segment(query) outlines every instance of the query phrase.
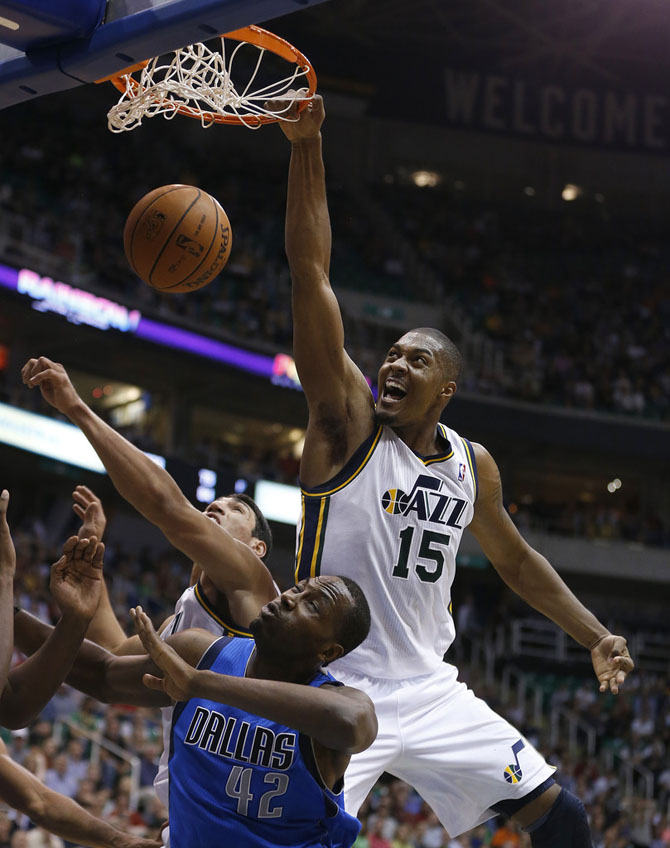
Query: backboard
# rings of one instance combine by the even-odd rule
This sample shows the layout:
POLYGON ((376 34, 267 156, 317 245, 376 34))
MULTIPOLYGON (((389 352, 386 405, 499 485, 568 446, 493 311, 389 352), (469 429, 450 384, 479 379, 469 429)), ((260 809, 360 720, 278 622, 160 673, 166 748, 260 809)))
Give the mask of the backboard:
POLYGON ((61 0, 56 4, 49 0, 0 0, 0 110, 20 102, 102 79, 140 61, 254 23, 260 23, 328 0, 61 0))

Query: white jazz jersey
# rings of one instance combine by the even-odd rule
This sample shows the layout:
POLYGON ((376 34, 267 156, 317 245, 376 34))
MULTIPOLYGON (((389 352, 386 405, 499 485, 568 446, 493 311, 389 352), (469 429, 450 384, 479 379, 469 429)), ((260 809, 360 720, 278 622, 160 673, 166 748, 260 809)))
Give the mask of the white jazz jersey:
MULTIPOLYGON (((250 632, 233 626, 222 619, 213 608, 203 592, 201 585, 198 583, 185 590, 175 605, 174 619, 161 635, 163 640, 174 633, 193 628, 203 628, 218 637, 228 635, 251 637, 250 632)), ((163 739, 163 750, 154 784, 156 794, 165 807, 169 809, 169 771, 168 767, 173 706, 161 708, 163 739)))
POLYGON ((302 519, 298 530, 296 579, 322 574, 348 576, 360 585, 368 600, 372 615, 371 633, 360 647, 333 665, 333 673, 349 671, 374 678, 401 679, 425 674, 438 668, 456 633, 451 611, 451 588, 455 574, 456 555, 464 528, 472 521, 478 485, 475 457, 471 444, 451 429, 438 424, 445 451, 426 458, 414 453, 389 427, 381 426, 362 444, 339 474, 323 486, 302 489, 302 519))

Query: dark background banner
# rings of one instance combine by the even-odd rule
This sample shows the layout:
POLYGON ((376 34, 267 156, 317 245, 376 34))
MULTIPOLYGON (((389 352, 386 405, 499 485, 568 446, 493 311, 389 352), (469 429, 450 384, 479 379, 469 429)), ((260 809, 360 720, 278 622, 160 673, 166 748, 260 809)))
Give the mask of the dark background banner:
POLYGON ((569 84, 513 76, 497 71, 472 70, 444 65, 433 65, 429 70, 414 62, 404 67, 391 86, 388 78, 377 88, 370 105, 370 112, 378 117, 402 116, 410 120, 446 125, 454 128, 517 136, 559 144, 567 143, 592 147, 665 154, 670 150, 670 95, 640 90, 636 91, 617 86, 572 79, 569 84))

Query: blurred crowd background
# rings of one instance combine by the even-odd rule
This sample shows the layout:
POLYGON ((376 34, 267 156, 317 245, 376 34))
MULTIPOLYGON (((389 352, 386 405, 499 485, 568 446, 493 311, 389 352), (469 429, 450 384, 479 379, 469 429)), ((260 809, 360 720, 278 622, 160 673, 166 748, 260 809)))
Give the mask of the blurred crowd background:
MULTIPOLYGON (((474 0, 456 11, 487 31, 455 25, 453 40, 430 23, 401 25, 404 4, 384 0, 383 17, 397 26, 379 28, 371 0, 338 0, 338 14, 315 23, 308 44, 327 34, 340 48, 352 31, 361 32, 353 78, 340 69, 327 80, 324 142, 333 237, 331 278, 342 307, 348 350, 373 386, 386 348, 409 326, 438 325, 463 348, 467 368, 445 422, 491 449, 502 471, 505 504, 518 528, 553 561, 588 607, 627 636, 638 667, 618 697, 599 695, 586 652, 569 645, 504 588, 490 566, 464 536, 453 593, 458 638, 447 656, 476 693, 509 719, 555 764, 557 780, 583 798, 597 848, 670 848, 670 665, 667 596, 670 538, 670 252, 667 245, 667 169, 662 155, 571 147, 405 122, 375 112, 361 44, 418 32, 422 70, 424 44, 450 40, 445 56, 465 50, 467 61, 495 62, 507 49, 494 3, 474 0)), ((107 132, 104 114, 115 99, 104 87, 87 87, 14 107, 6 113, 0 144, 0 270, 27 270, 119 303, 156 321, 270 357, 291 354, 290 280, 283 245, 288 148, 278 128, 204 130, 193 121, 146 121, 139 131, 119 136, 107 132), (173 182, 197 185, 219 199, 230 217, 234 244, 226 270, 210 285, 187 295, 161 296, 132 275, 121 248, 126 214, 147 191, 173 182)), ((64 362, 84 400, 139 447, 166 457, 191 481, 203 467, 231 485, 266 480, 296 486, 306 415, 301 393, 188 353, 83 326, 77 315, 55 316, 24 296, 0 287, 0 405, 55 418, 59 415, 19 381, 25 358, 43 353, 64 362)), ((9 517, 17 548, 16 603, 48 622, 59 616, 48 594, 49 567, 75 524, 68 494, 82 481, 110 500, 106 571, 113 608, 130 634, 129 608, 140 602, 158 626, 188 583, 190 564, 152 535, 115 500, 108 480, 65 461, 19 449, 0 438, 0 467, 12 497, 9 517)), ((12 756, 51 786, 122 828, 153 836, 168 815, 153 795, 152 782, 162 745, 159 712, 98 703, 64 686, 33 725, 21 731, 0 730, 12 756)), ((357 848, 529 848, 528 836, 498 817, 450 840, 425 802, 405 783, 385 774, 364 802, 357 848)), ((63 844, 10 811, 0 811, 0 848, 57 848, 63 844)), ((273 521, 275 574, 282 588, 290 578, 295 529, 273 521)), ((582 57, 610 48, 607 32, 599 42, 588 26, 588 42, 572 41, 559 52, 579 78, 582 57)), ((615 30, 626 18, 618 0, 608 0, 602 19, 615 30)), ((545 70, 544 49, 572 36, 551 26, 537 60, 545 70)), ((559 62, 553 68, 559 79, 574 79, 559 62)))
MULTIPOLYGON (((40 131, 41 116, 29 113, 3 143, 3 173, 0 179, 0 217, 9 223, 0 230, 0 255, 22 261, 26 244, 35 258, 43 251, 52 267, 67 273, 68 280, 169 316, 186 317, 204 329, 223 332, 242 341, 291 348, 290 282, 283 246, 286 165, 266 164, 259 170, 241 145, 220 164, 207 161, 189 144, 154 145, 136 166, 147 139, 139 134, 123 140, 100 132, 99 115, 75 114, 78 133, 46 138, 40 131), (128 211, 140 197, 162 183, 168 173, 172 182, 200 185, 222 198, 234 224, 234 253, 217 284, 183 296, 163 297, 130 274, 119 241, 128 211)), ((473 199, 463 191, 402 185, 402 179, 392 176, 393 183, 374 187, 374 197, 440 283, 431 298, 449 298, 499 350, 501 365, 492 371, 482 362, 468 362, 463 390, 577 409, 599 410, 669 422, 670 418, 670 285, 666 234, 660 223, 612 212, 599 203, 587 210, 569 203, 559 210, 539 210, 531 203, 512 206, 473 199)), ((404 248, 383 235, 346 187, 334 180, 328 192, 334 237, 332 280, 339 290, 352 288, 412 302, 425 300, 428 290, 414 279, 410 286, 404 248)), ((354 352, 363 368, 374 377, 380 354, 380 333, 363 319, 349 327, 354 352)))

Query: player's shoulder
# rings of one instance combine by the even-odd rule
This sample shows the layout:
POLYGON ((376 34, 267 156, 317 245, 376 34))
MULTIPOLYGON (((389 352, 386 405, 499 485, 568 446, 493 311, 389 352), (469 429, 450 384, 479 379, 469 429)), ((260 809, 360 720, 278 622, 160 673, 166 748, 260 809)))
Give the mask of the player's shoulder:
POLYGON ((472 443, 472 447, 476 462, 478 478, 478 502, 488 502, 492 499, 496 501, 499 499, 501 488, 501 477, 499 469, 495 460, 491 453, 481 443, 472 443))
POLYGON ((221 637, 214 637, 210 645, 202 654, 198 661, 197 668, 201 670, 212 670, 218 673, 234 676, 244 676, 249 658, 255 647, 254 639, 248 638, 242 638, 224 633, 221 637))
POLYGON ((475 442, 470 442, 477 463, 480 468, 498 468, 491 453, 481 443, 475 442))
POLYGON ((190 628, 188 629, 174 633, 166 638, 166 643, 172 647, 183 659, 191 665, 196 666, 204 654, 215 641, 217 641, 217 636, 202 628, 190 628))
POLYGON ((175 612, 185 604, 192 602, 195 598, 195 588, 196 584, 186 587, 175 604, 175 612))

